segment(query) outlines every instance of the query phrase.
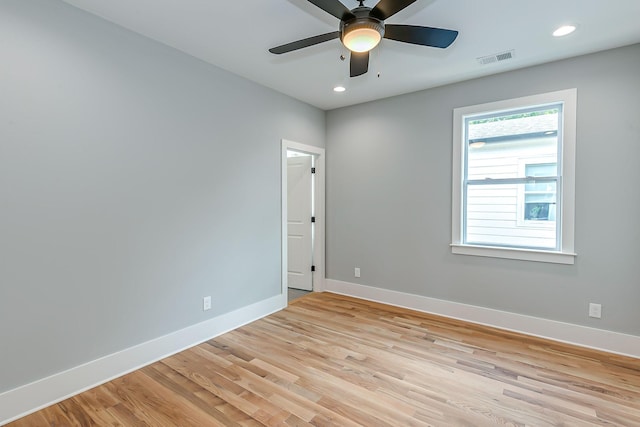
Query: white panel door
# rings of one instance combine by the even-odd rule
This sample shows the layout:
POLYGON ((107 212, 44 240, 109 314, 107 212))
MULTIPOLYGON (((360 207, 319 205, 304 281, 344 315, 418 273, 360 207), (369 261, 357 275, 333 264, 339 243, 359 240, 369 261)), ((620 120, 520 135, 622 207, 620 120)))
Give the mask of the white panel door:
POLYGON ((312 163, 312 156, 287 157, 288 164, 287 175, 287 201, 288 267, 288 287, 306 290, 312 291, 312 251, 313 247, 312 236, 312 175, 311 171, 312 163))

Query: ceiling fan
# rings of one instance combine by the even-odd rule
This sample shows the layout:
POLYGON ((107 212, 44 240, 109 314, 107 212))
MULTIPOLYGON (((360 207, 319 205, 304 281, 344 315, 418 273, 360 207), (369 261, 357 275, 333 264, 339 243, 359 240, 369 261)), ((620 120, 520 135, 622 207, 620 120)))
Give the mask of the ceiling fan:
POLYGON ((338 38, 351 51, 350 62, 350 77, 355 77, 367 73, 369 62, 369 51, 375 47, 384 38, 412 44, 441 48, 446 48, 451 45, 458 35, 458 31, 438 28, 408 25, 385 24, 385 20, 415 2, 417 0, 380 0, 373 9, 364 5, 364 0, 358 0, 359 6, 350 10, 338 0, 307 0, 311 3, 340 20, 339 31, 319 35, 289 43, 269 49, 270 53, 279 54, 286 53, 338 38))

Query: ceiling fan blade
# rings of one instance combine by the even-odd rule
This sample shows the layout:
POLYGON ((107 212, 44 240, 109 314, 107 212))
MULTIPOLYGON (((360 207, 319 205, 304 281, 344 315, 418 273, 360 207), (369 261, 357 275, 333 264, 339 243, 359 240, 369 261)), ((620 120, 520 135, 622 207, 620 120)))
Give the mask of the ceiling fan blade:
POLYGON ((385 20, 391 16, 402 10, 416 1, 417 0, 380 0, 372 10, 371 9, 370 15, 381 20, 385 20))
POLYGON ((286 53, 318 44, 324 42, 341 37, 340 36, 340 32, 338 31, 333 32, 315 36, 308 38, 296 41, 276 47, 269 49, 269 53, 270 52, 274 54, 281 54, 286 53))
POLYGON ((458 31, 445 29, 428 27, 405 25, 399 25, 387 24, 385 28, 384 38, 402 42, 440 48, 446 48, 451 45, 458 35, 458 31))
POLYGON ((369 61, 369 52, 365 52, 359 53, 355 52, 351 52, 350 61, 350 77, 356 77, 367 73, 368 69, 369 61))
POLYGON ((350 18, 355 17, 347 7, 342 3, 338 0, 307 0, 311 3, 315 5, 326 12, 332 15, 341 20, 350 18))

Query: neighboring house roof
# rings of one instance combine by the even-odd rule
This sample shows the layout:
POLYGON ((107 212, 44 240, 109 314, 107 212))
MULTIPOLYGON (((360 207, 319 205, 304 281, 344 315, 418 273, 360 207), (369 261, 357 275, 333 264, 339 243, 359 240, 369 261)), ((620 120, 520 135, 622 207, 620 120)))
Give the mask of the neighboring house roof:
POLYGON ((501 137, 517 135, 524 135, 548 132, 552 131, 554 132, 558 130, 558 113, 554 114, 547 114, 543 115, 496 121, 469 125, 468 134, 468 140, 475 140, 501 137))

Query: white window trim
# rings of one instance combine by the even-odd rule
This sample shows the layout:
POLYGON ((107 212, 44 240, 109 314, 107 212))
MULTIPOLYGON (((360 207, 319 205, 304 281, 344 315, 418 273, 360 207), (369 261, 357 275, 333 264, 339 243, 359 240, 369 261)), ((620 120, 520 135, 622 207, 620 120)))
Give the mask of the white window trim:
POLYGON ((454 109, 453 116, 452 217, 452 238, 451 249, 453 254, 489 257, 564 264, 574 264, 577 255, 574 250, 575 186, 576 118, 577 104, 577 88, 564 90, 454 109), (488 113, 496 113, 525 107, 546 105, 559 102, 563 102, 563 118, 562 169, 561 174, 562 178, 558 184, 562 186, 562 200, 561 211, 556 214, 562 221, 560 251, 550 251, 462 244, 463 204, 463 183, 462 174, 464 166, 464 120, 466 116, 488 113))

